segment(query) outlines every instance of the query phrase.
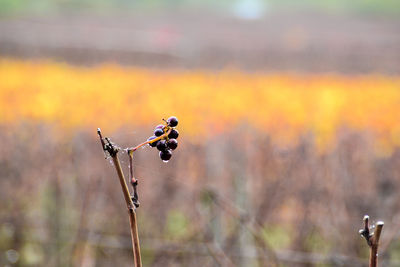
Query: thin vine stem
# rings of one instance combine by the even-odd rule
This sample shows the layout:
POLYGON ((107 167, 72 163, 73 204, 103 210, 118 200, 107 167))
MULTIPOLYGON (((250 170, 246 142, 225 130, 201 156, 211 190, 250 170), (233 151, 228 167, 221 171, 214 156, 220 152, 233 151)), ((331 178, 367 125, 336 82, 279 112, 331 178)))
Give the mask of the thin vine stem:
POLYGON ((168 129, 164 134, 151 140, 148 140, 136 146, 131 148, 127 148, 126 150, 128 151, 129 155, 132 155, 134 151, 135 151, 139 148, 148 144, 150 144, 158 141, 168 136, 171 131, 171 129, 168 129))

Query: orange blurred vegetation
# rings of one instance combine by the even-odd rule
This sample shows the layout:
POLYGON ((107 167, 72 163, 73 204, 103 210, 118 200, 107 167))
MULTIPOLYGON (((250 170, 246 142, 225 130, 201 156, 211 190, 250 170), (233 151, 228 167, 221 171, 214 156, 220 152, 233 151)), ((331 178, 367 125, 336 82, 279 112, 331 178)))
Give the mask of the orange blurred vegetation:
POLYGON ((318 147, 324 149, 334 144, 336 134, 343 127, 358 131, 364 131, 373 136, 379 151, 388 155, 395 146, 400 145, 400 77, 376 75, 355 76, 333 75, 245 73, 237 70, 226 70, 219 72, 170 70, 166 71, 117 66, 110 64, 87 68, 44 61, 38 62, 31 62, 2 59, 0 63, 0 123, 13 124, 23 121, 43 122, 69 129, 103 127, 109 132, 127 125, 132 128, 142 125, 154 124, 162 118, 171 115, 179 116, 181 122, 180 129, 195 140, 200 137, 224 132, 237 125, 250 126, 267 133, 278 143, 293 144, 300 136, 311 133, 315 136, 318 147))

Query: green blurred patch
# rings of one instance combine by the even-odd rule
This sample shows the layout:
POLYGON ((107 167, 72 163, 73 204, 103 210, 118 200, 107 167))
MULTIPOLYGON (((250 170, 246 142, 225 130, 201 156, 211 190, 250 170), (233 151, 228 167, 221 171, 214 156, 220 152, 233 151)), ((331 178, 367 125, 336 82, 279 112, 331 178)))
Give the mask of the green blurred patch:
POLYGON ((390 260, 397 261, 397 262, 400 261, 400 240, 395 240, 390 246, 388 250, 388 254, 390 255, 390 260))
POLYGON ((212 206, 216 200, 216 193, 211 189, 203 189, 201 192, 199 197, 200 201, 200 202, 203 206, 208 208, 212 206))
POLYGON ((269 226, 265 226, 262 230, 262 238, 274 249, 281 249, 288 248, 290 245, 292 241, 292 235, 291 231, 288 227, 284 227, 279 225, 267 225, 269 226))
POLYGON ((142 246, 141 253, 143 266, 149 266, 153 264, 155 254, 154 250, 153 250, 149 248, 143 248, 142 246))
POLYGON ((283 7, 302 8, 307 9, 307 8, 324 10, 334 12, 345 13, 349 12, 358 13, 381 14, 396 14, 400 13, 400 1, 396 0, 354 0, 350 1, 344 0, 326 0, 322 1, 316 0, 301 0, 297 1, 283 0, 269 0, 270 4, 277 7, 283 7))
POLYGON ((304 245, 307 250, 313 252, 324 254, 328 253, 331 249, 331 247, 330 240, 326 239, 317 229, 315 229, 305 238, 304 243, 304 245))
POLYGON ((360 236, 357 241, 355 248, 356 252, 356 255, 361 258, 367 260, 369 257, 369 250, 366 243, 365 239, 360 236))
POLYGON ((166 222, 166 227, 165 229, 166 233, 167 238, 178 239, 185 237, 189 232, 188 225, 189 227, 189 221, 183 212, 177 210, 173 210, 168 213, 168 214, 166 222))
POLYGON ((12 241, 14 234, 15 229, 13 225, 9 223, 3 223, 0 227, 0 250, 3 251, 4 251, 9 248, 9 245, 12 241))
MULTIPOLYGON (((121 0, 110 1, 102 0, 43 0, 39 1, 19 0, 0 0, 0 14, 27 13, 54 13, 66 11, 86 11, 104 13, 117 12, 141 9, 158 8, 175 8, 179 7, 192 8, 203 8, 230 11, 238 1, 232 1, 224 0, 220 1, 202 0, 150 0, 146 1, 142 0, 135 1, 121 0)), ((260 0, 261 5, 271 9, 275 8, 302 9, 319 9, 334 12, 349 12, 362 13, 385 14, 400 14, 400 1, 396 0, 354 0, 350 1, 344 0, 326 0, 322 1, 316 0, 300 0, 296 1, 286 0, 260 0)))
POLYGON ((28 265, 39 266, 40 263, 43 263, 44 257, 45 256, 42 247, 38 245, 30 243, 26 243, 23 247, 21 252, 22 256, 22 260, 24 264, 24 265, 28 265))

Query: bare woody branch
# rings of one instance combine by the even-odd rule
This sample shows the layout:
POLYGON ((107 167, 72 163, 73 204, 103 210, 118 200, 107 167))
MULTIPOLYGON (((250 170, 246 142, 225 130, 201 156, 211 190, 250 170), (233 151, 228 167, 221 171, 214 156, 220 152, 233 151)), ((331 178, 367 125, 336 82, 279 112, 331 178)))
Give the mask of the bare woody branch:
POLYGON ((371 232, 369 222, 369 216, 365 215, 363 219, 364 223, 364 228, 360 230, 359 231, 360 235, 365 238, 366 241, 370 249, 369 267, 377 267, 378 265, 378 250, 379 242, 382 231, 384 225, 384 221, 379 221, 376 223, 375 230, 372 234, 371 232))
POLYGON ((142 265, 141 261, 140 248, 138 233, 136 214, 135 210, 136 206, 133 202, 129 192, 128 186, 127 186, 118 155, 119 148, 114 144, 113 144, 109 138, 103 138, 100 129, 98 129, 97 132, 99 136, 101 144, 105 153, 110 155, 113 161, 114 166, 116 170, 124 197, 128 210, 129 214, 130 226, 134 258, 136 267, 141 267, 142 265))

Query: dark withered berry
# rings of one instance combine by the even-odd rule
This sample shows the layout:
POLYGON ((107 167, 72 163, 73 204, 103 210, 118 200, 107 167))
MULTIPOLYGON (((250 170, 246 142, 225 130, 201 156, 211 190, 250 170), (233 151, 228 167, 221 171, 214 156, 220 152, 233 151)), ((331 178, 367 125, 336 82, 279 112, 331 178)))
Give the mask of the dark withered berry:
POLYGON ((175 139, 169 139, 167 143, 168 148, 172 149, 170 150, 175 150, 177 148, 178 144, 177 140, 175 139))
POLYGON ((158 128, 156 130, 155 128, 154 135, 157 137, 161 136, 164 132, 162 129, 158 128))
POLYGON ((179 133, 176 129, 172 129, 169 134, 168 137, 171 139, 177 139, 179 135, 179 133))
POLYGON ((159 155, 161 159, 161 160, 166 161, 167 161, 171 158, 172 154, 173 153, 169 150, 164 150, 166 151, 161 151, 160 150, 159 155))
POLYGON ((175 116, 171 116, 173 117, 168 118, 167 122, 170 127, 176 127, 178 124, 178 120, 175 116))
POLYGON ((166 126, 162 124, 160 124, 156 126, 155 129, 155 130, 158 129, 162 129, 166 126))
POLYGON ((157 148, 159 151, 163 151, 167 150, 167 145, 165 140, 159 140, 157 144, 157 148))
MULTIPOLYGON (((150 143, 148 144, 152 147, 156 147, 157 143, 157 141, 155 142, 150 143)), ((149 141, 156 139, 154 138, 158 138, 156 136, 152 136, 147 139, 149 141)))

